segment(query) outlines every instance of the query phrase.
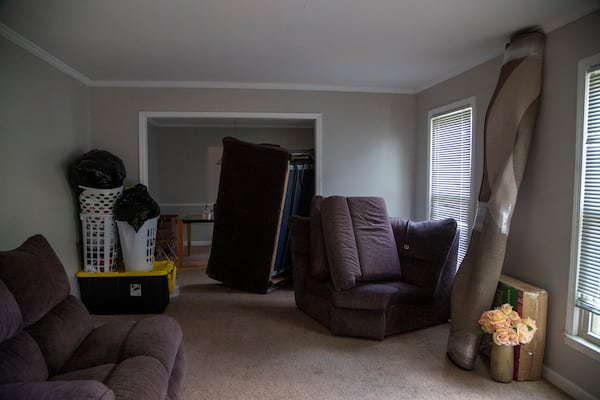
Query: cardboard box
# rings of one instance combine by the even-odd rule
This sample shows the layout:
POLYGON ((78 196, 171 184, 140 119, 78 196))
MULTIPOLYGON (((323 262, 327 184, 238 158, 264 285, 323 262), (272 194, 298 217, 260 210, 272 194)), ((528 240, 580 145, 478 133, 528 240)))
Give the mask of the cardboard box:
POLYGON ((501 275, 494 300, 494 307, 507 303, 511 304, 522 318, 529 317, 535 320, 538 330, 530 344, 515 346, 515 356, 514 379, 520 381, 540 379, 542 374, 543 362, 546 334, 547 310, 547 303, 548 295, 546 291, 539 288, 505 275, 501 275))
POLYGON ((176 267, 172 261, 155 261, 153 271, 135 272, 127 272, 120 270, 113 272, 93 273, 81 271, 76 274, 80 285, 81 300, 92 314, 135 314, 162 313, 170 301, 170 293, 175 289, 176 267))

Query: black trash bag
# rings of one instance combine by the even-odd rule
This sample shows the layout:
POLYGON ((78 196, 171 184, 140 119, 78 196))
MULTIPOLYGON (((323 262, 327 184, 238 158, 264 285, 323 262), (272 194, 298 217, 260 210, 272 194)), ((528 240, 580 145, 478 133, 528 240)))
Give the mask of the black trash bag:
POLYGON ((127 221, 137 233, 146 220, 160 216, 160 208, 158 204, 149 194, 145 185, 139 184, 135 186, 124 190, 121 197, 115 202, 114 215, 116 220, 121 221, 127 221))
POLYGON ((101 189, 112 189, 122 186, 126 173, 124 164, 121 159, 106 150, 93 149, 78 158, 71 164, 69 172, 69 177, 71 184, 76 191, 79 191, 79 186, 82 186, 101 189))

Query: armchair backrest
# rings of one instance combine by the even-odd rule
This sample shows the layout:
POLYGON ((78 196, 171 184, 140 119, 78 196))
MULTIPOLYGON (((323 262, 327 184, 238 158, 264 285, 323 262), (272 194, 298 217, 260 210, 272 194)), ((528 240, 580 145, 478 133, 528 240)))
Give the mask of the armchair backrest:
POLYGON ((31 336, 25 331, 23 331, 23 321, 21 312, 16 300, 11 292, 1 279, 0 282, 0 385, 19 382, 45 381, 48 377, 48 371, 46 363, 39 347, 31 336))
POLYGON ((456 221, 452 219, 418 222, 388 217, 384 199, 375 197, 347 197, 335 196, 324 198, 316 195, 311 202, 309 246, 310 277, 320 280, 330 280, 336 291, 352 288, 359 282, 390 280, 401 280, 418 287, 434 298, 447 295, 450 291, 457 267, 458 231, 456 221))
POLYGON ((397 245, 402 267, 403 281, 414 285, 424 290, 434 298, 448 293, 456 272, 457 266, 458 232, 456 220, 452 219, 433 220, 417 222, 395 218, 389 218, 397 245))
MULTIPOLYGON (((11 369, 28 368, 19 364, 24 360, 28 360, 30 371, 25 370, 21 375, 14 375, 21 380, 23 376, 37 379, 46 375, 52 376, 57 373, 93 328, 93 322, 87 310, 80 300, 70 294, 70 286, 63 265, 46 239, 40 235, 35 235, 26 240, 22 245, 13 250, 0 252, 0 280, 14 301, 6 304, 16 303, 21 320, 22 330, 10 340, 17 340, 15 347, 11 347, 18 353, 9 359, 0 354, 0 359, 7 364, 0 363, 0 381, 3 374, 12 376, 11 369), (40 353, 43 357, 40 362, 40 353)), ((14 314, 11 318, 0 316, 0 332, 4 330, 14 333, 14 314)))
POLYGON ((336 290, 351 289, 358 282, 389 280, 398 280, 401 276, 400 261, 396 244, 383 198, 374 197, 349 197, 333 196, 320 200, 320 218, 327 263, 333 285, 336 290))

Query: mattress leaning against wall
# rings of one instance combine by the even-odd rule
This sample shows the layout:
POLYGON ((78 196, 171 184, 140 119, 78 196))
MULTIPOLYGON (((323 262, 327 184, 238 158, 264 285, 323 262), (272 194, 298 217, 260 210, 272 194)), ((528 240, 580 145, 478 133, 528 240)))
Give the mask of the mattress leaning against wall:
MULTIPOLYGON (((287 226, 283 228, 284 212, 290 177, 292 153, 277 146, 263 145, 246 142, 227 136, 223 141, 223 150, 222 165, 215 211, 215 219, 211 253, 206 271, 210 277, 232 287, 258 293, 266 293, 275 288, 285 284, 285 276, 280 275, 273 276, 280 240, 283 244, 282 253, 285 248, 285 233, 287 226)), ((293 208, 294 199, 290 198, 289 210, 293 208)), ((295 174, 293 186, 296 186, 295 174)))

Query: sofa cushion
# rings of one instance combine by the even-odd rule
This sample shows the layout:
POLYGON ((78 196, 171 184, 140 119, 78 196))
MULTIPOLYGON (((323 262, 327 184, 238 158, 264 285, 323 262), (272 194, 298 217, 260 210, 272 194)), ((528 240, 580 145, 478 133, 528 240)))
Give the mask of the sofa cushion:
POLYGON ((145 318, 135 323, 125 340, 122 346, 120 356, 122 360, 139 356, 149 356, 158 360, 164 367, 169 375, 171 371, 180 345, 182 341, 182 332, 178 323, 171 317, 163 315, 158 315, 151 317, 145 318))
POLYGON ((384 199, 379 197, 348 197, 347 201, 352 221, 361 270, 360 281, 396 280, 401 278, 400 261, 396 244, 390 223, 384 199))
POLYGON ((135 323, 134 321, 117 321, 100 326, 94 329, 86 338, 72 356, 62 368, 61 373, 65 373, 81 369, 85 369, 104 364, 115 364, 119 362, 121 358, 121 348, 127 336, 130 332, 135 323))
POLYGON ((182 332, 178 323, 171 317, 163 315, 157 315, 133 322, 127 321, 120 321, 103 325, 93 330, 62 369, 61 373, 63 374, 81 369, 89 368, 104 364, 118 364, 130 358, 141 356, 148 356, 157 360, 169 374, 173 367, 177 353, 182 341, 182 332))
POLYGON ((335 290, 343 290, 353 288, 362 275, 352 221, 346 198, 339 196, 333 196, 322 199, 321 206, 322 227, 328 263, 332 281, 335 290))
POLYGON ((174 366, 171 372, 166 400, 175 400, 179 399, 183 397, 183 381, 185 374, 186 362, 184 354, 183 347, 180 346, 177 353, 174 366))
POLYGON ((330 275, 327 259, 322 225, 321 208, 322 196, 314 196, 311 202, 310 209, 310 273, 314 278, 321 279, 328 279, 330 275))
POLYGON ((21 331, 22 327, 22 316, 18 305, 12 294, 3 282, 0 279, 0 343, 8 339, 13 337, 21 331))
POLYGON ((102 364, 100 365, 84 369, 75 370, 70 372, 53 376, 50 380, 55 381, 92 380, 102 382, 106 381, 109 376, 117 364, 102 364))
POLYGON ((69 296, 70 286, 63 266, 48 242, 42 235, 35 235, 26 240, 21 246, 13 250, 0 252, 0 278, 13 294, 21 311, 24 325, 28 326, 37 321, 60 302, 69 296))
POLYGON ((22 332, 17 335, 1 343, 0 344, 0 384, 22 382, 31 382, 45 380, 48 378, 48 372, 46 364, 42 354, 35 340, 26 332, 22 332))
POLYGON ((166 398, 169 373, 160 361, 155 358, 146 356, 139 356, 125 359, 115 367, 105 382, 106 385, 113 390, 116 399, 133 399, 156 400, 162 400, 166 398))
POLYGON ((100 382, 87 380, 79 381, 49 381, 0 385, 0 399, 63 399, 92 400, 115 400, 114 393, 107 386, 100 382))
POLYGON ((67 299, 55 307, 41 319, 39 321, 27 328, 27 330, 36 341, 42 352, 46 361, 50 376, 57 374, 83 341, 93 329, 93 322, 87 310, 80 300, 70 295, 67 299))

